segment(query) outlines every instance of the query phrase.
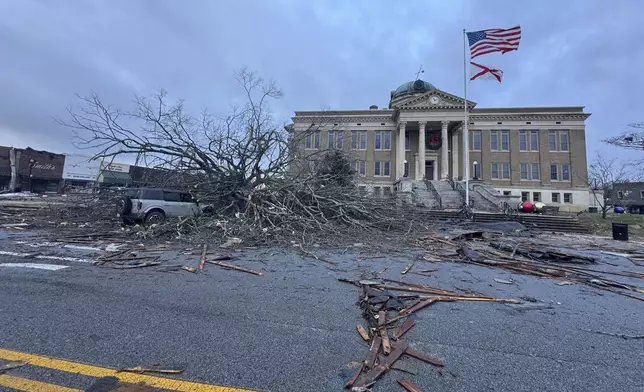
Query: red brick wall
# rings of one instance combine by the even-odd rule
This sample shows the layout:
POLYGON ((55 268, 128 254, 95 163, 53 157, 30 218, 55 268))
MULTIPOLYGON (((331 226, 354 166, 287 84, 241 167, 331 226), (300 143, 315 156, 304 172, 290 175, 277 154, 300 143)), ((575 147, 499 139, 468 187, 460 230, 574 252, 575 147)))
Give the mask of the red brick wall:
POLYGON ((30 160, 33 159, 35 162, 31 172, 32 178, 41 179, 62 179, 63 168, 65 156, 62 154, 57 154, 44 151, 39 151, 28 148, 21 151, 20 160, 18 168, 18 174, 23 177, 28 177, 30 160))

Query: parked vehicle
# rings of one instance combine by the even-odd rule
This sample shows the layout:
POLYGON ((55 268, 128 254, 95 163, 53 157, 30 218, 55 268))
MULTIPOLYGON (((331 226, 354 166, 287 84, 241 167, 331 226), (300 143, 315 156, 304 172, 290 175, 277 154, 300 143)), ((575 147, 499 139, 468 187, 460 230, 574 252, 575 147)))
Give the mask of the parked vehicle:
POLYGON ((179 217, 196 216, 202 214, 198 203, 189 192, 169 189, 149 188, 136 188, 126 190, 124 196, 117 201, 117 212, 126 224, 135 221, 142 221, 147 224, 158 223, 162 222, 169 217, 179 217))

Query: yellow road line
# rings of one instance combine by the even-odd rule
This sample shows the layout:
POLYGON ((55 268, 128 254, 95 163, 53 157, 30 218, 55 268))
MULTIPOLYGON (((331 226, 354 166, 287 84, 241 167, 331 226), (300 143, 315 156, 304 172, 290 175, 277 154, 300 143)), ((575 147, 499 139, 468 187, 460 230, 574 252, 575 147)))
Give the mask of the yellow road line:
POLYGON ((82 390, 65 387, 58 385, 47 383, 37 381, 3 374, 4 375, 0 375, 0 386, 22 391, 35 392, 83 392, 82 390))
POLYGON ((113 369, 75 362, 67 360, 43 356, 4 349, 0 349, 0 358, 12 361, 21 361, 31 365, 41 367, 98 378, 112 376, 123 382, 130 383, 140 383, 142 382, 151 387, 166 389, 175 391, 188 392, 253 392, 254 390, 235 388, 194 382, 142 374, 119 372, 113 369))

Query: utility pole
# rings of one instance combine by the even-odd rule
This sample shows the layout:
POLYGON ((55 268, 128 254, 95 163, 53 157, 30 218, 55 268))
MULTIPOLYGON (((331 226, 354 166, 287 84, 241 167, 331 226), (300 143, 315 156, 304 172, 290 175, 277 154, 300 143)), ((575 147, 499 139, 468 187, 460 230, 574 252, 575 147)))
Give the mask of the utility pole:
POLYGON ((15 192, 16 186, 16 179, 17 175, 16 170, 16 155, 15 157, 16 152, 14 148, 12 147, 9 152, 10 164, 11 179, 10 181, 9 188, 10 192, 15 192))

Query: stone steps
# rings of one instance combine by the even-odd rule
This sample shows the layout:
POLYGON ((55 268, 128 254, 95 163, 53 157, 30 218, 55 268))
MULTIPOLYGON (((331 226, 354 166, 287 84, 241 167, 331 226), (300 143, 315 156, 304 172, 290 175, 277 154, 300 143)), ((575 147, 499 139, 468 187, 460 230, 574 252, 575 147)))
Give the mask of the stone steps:
POLYGON ((463 203, 463 199, 460 193, 452 188, 449 182, 442 180, 437 180, 435 181, 431 181, 432 187, 433 185, 441 199, 442 207, 447 209, 454 208, 460 208, 463 203))
POLYGON ((508 216, 501 213, 477 213, 473 213, 475 222, 493 222, 513 220, 521 223, 528 228, 534 228, 547 231, 579 233, 589 233, 589 229, 581 223, 576 218, 569 216, 554 216, 534 214, 520 214, 508 216))
MULTIPOLYGON (((588 227, 586 227, 575 218, 570 216, 550 216, 534 214, 522 214, 507 216, 501 213, 473 212, 474 222, 489 222, 516 221, 523 224, 527 229, 537 229, 545 231, 576 233, 589 233, 588 227)), ((441 210, 429 210, 422 213, 428 217, 438 220, 447 220, 460 217, 459 211, 441 210)))

